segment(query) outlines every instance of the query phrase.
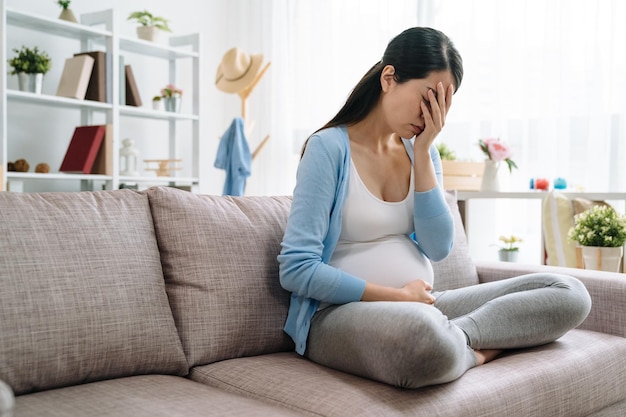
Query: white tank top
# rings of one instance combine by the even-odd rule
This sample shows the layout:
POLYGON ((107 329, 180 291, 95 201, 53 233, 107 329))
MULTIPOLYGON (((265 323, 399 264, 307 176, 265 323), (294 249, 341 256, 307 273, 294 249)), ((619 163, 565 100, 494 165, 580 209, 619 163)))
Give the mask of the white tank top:
POLYGON ((433 280, 433 270, 430 262, 409 236, 414 230, 413 214, 414 200, 414 173, 411 169, 410 185, 405 200, 398 202, 386 202, 373 195, 362 181, 353 162, 351 161, 350 181, 342 216, 342 229, 338 243, 329 264, 353 275, 364 279, 369 282, 391 287, 401 287, 414 280, 421 279, 432 284, 433 280))

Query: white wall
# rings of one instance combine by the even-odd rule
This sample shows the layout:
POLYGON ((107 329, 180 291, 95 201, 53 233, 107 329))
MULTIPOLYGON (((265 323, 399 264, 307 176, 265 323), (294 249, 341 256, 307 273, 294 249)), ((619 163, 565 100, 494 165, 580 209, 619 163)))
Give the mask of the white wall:
MULTIPOLYGON (((133 11, 147 9, 154 14, 168 18, 175 35, 201 33, 201 74, 203 86, 201 93, 201 128, 200 149, 202 162, 200 169, 201 193, 221 194, 225 172, 212 168, 219 136, 225 131, 233 117, 240 115, 240 103, 237 96, 223 93, 215 88, 214 80, 217 67, 223 55, 229 48, 237 46, 251 53, 266 53, 258 47, 264 35, 263 30, 269 27, 257 17, 254 8, 262 6, 248 0, 224 0, 203 2, 191 0, 165 1, 107 0, 97 2, 74 0, 70 6, 78 18, 81 13, 111 9, 115 9, 122 36, 135 37, 135 24, 126 18, 133 11)), ((9 161, 25 157, 33 167, 40 162, 49 162, 53 171, 62 159, 75 125, 80 123, 78 112, 25 105, 13 107, 10 111, 9 135, 20 137, 20 143, 12 145, 9 150, 9 161)), ((65 58, 78 51, 79 43, 67 39, 11 28, 7 40, 9 48, 7 56, 12 57, 11 48, 23 45, 38 46, 52 57, 53 65, 44 82, 44 93, 55 94, 65 58)), ((122 118, 122 137, 134 138, 142 148, 142 158, 162 158, 166 151, 164 127, 158 123, 122 118)), ((155 70, 144 71, 145 61, 133 67, 144 106, 151 106, 151 99, 167 81, 166 64, 154 65, 155 70)), ((7 0, 6 4, 13 9, 57 18, 61 10, 54 0, 7 0)), ((258 121, 250 139, 252 147, 263 131, 269 133, 269 125, 263 122, 263 91, 268 81, 264 79, 251 97, 249 103, 249 114, 258 121)), ((52 184, 52 189, 71 189, 77 185, 66 182, 52 184)), ((189 85, 190 71, 182 71, 180 85, 189 85)), ((9 76, 8 88, 16 88, 16 76, 9 76)), ((163 32, 158 42, 166 44, 169 34, 163 32)), ((127 61, 144 59, 150 65, 149 58, 128 57, 127 61)), ((45 186, 29 183, 33 191, 45 186)), ((183 159, 190 151, 184 150, 183 159)))

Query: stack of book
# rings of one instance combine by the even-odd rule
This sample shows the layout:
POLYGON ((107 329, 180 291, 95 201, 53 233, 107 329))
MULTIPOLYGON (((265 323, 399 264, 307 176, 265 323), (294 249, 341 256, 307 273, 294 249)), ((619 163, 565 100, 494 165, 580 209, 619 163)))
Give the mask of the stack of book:
MULTIPOLYGON (((103 102, 112 102, 107 84, 107 64, 108 54, 102 51, 80 52, 71 57, 66 59, 56 94, 57 96, 103 102)), ((122 56, 120 58, 120 104, 140 107, 142 103, 134 75, 130 65, 124 65, 122 56)))

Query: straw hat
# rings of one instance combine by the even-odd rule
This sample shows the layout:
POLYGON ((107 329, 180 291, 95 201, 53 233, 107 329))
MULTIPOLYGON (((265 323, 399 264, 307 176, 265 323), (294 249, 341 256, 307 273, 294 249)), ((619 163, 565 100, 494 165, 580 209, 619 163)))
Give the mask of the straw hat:
POLYGON ((260 69, 263 59, 263 54, 250 55, 246 53, 238 48, 232 48, 224 54, 221 62, 218 66, 215 83, 217 88, 228 93, 237 93, 245 89, 253 83, 260 69))

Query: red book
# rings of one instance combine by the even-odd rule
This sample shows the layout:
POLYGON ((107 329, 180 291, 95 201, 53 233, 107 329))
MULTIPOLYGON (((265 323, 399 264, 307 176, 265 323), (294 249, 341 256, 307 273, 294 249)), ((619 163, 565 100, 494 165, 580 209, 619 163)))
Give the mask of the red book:
POLYGON ((63 161, 59 170, 61 172, 90 174, 105 134, 105 125, 99 125, 97 126, 80 126, 76 127, 73 136, 69 145, 63 161))

